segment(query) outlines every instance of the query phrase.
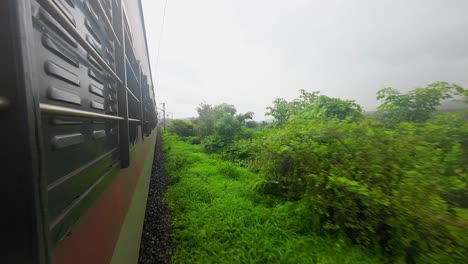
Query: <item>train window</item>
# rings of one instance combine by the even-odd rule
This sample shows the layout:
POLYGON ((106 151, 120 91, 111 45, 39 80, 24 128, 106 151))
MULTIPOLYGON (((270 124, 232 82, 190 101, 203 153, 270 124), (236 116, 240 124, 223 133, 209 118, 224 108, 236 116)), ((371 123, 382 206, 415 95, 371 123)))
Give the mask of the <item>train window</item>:
POLYGON ((136 141, 137 137, 137 131, 138 127, 141 123, 140 106, 140 100, 133 95, 132 94, 130 90, 128 90, 128 105, 129 127, 129 141, 130 143, 134 143, 136 141))
POLYGON ((124 21, 125 49, 126 81, 128 110, 129 124, 129 143, 135 143, 137 139, 139 129, 140 129, 142 117, 141 104, 143 103, 143 99, 141 95, 141 76, 142 78, 140 63, 136 58, 135 53, 133 49, 133 39, 130 26, 127 19, 127 15, 124 9, 124 15, 123 19, 124 21))
POLYGON ((129 41, 129 43, 133 48, 133 38, 130 26, 128 22, 127 15, 125 8, 123 10, 124 15, 123 17, 125 34, 127 37, 129 41))
POLYGON ((138 127, 141 123, 141 117, 142 119, 141 110, 141 104, 142 100, 140 90, 140 84, 139 75, 135 74, 140 72, 135 70, 131 64, 127 64, 127 96, 129 124, 129 142, 134 143, 137 138, 137 133, 138 127))
POLYGON ((129 142, 131 145, 136 143, 138 128, 139 122, 134 122, 130 121, 129 124, 129 142))

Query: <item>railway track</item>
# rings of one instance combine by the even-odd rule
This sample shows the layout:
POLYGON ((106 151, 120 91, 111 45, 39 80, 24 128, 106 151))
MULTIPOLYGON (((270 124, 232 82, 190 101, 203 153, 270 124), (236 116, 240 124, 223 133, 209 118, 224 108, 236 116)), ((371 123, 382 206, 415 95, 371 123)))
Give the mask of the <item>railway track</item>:
POLYGON ((174 250, 174 244, 172 239, 171 216, 170 209, 164 199, 164 194, 170 183, 169 176, 164 167, 164 154, 162 144, 162 138, 160 133, 158 133, 156 146, 150 181, 150 186, 142 236, 140 247, 140 252, 139 263, 171 263, 171 257, 174 250))

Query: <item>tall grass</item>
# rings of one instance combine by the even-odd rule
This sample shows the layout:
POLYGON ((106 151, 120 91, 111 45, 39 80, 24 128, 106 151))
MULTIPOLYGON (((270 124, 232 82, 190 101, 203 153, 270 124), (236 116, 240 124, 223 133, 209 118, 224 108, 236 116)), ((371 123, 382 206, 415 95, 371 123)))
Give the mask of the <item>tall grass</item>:
POLYGON ((166 199, 173 212, 172 214, 176 251, 173 259, 175 263, 381 263, 378 258, 362 251, 337 238, 329 238, 318 235, 320 228, 312 211, 301 208, 301 203, 285 202, 258 192, 263 183, 261 177, 231 163, 222 161, 215 157, 205 154, 200 147, 180 141, 177 137, 165 134, 164 139, 164 147, 166 155, 166 166, 172 181, 172 186, 167 190, 166 199))

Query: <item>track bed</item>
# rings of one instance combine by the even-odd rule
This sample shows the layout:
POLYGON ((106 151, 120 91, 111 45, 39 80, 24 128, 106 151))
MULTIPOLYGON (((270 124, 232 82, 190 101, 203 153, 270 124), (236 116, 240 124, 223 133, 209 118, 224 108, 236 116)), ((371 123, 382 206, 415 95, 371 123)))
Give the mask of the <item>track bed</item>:
POLYGON ((174 249, 174 244, 172 239, 171 216, 170 209, 164 199, 164 194, 170 183, 168 174, 164 167, 164 154, 162 144, 162 137, 158 132, 157 141, 151 175, 149 192, 141 243, 140 248, 140 252, 139 263, 171 263, 171 256, 174 249))

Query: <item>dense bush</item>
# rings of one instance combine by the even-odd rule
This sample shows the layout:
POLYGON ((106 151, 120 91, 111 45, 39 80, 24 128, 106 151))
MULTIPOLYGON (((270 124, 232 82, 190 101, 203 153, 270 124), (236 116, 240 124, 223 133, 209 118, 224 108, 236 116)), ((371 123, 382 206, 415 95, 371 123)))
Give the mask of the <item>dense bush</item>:
POLYGON ((181 136, 188 142, 195 144, 201 144, 208 153, 216 153, 221 155, 230 160, 242 162, 248 156, 236 151, 237 141, 247 139, 253 137, 253 131, 259 127, 258 123, 252 120, 253 116, 253 112, 248 112, 244 114, 237 114, 236 108, 232 105, 224 103, 213 106, 203 102, 197 107, 198 117, 193 119, 189 122, 182 120, 175 120, 171 122, 168 128, 169 132, 181 136))
POLYGON ((458 219, 451 206, 460 204, 460 198, 468 195, 466 184, 468 180, 468 161, 461 147, 468 136, 468 125, 464 125, 452 128, 458 131, 458 138, 451 139, 450 143, 436 139, 432 141, 425 138, 425 133, 433 133, 428 128, 439 129, 431 122, 422 128, 410 123, 403 123, 397 129, 391 130, 383 126, 377 121, 369 119, 354 123, 347 123, 335 120, 305 120, 292 118, 283 128, 269 131, 265 137, 257 143, 256 166, 267 178, 270 183, 268 190, 282 196, 303 202, 320 215, 325 229, 332 233, 344 233, 354 242, 370 248, 381 249, 394 258, 405 257, 427 263, 431 258, 433 263, 451 263, 462 260, 468 253, 466 246, 457 248, 458 241, 445 224, 450 219, 458 219), (434 261, 433 252, 439 257, 438 261, 434 261), (452 199, 443 199, 456 193, 452 199))
POLYGON ((336 118, 341 120, 345 119, 352 120, 356 120, 362 118, 362 108, 352 100, 342 100, 338 98, 332 98, 324 95, 320 95, 318 91, 310 93, 304 90, 300 90, 300 97, 289 102, 282 98, 278 98, 273 101, 273 106, 267 107, 268 112, 265 114, 274 117, 274 123, 277 127, 285 124, 292 115, 304 119, 329 118, 336 118))
POLYGON ((461 114, 434 115, 436 108, 442 100, 449 98, 454 90, 461 87, 438 83, 403 94, 390 89, 379 91, 379 98, 386 101, 380 108, 384 121, 358 115, 360 107, 354 107, 355 111, 351 111, 352 102, 322 97, 317 93, 309 94, 302 91, 300 98, 286 104, 277 99, 269 109, 278 117, 275 128, 268 130, 263 137, 255 141, 254 168, 262 173, 269 182, 263 190, 304 204, 307 208, 319 214, 324 228, 329 233, 339 235, 344 234, 355 243, 384 252, 393 261, 405 261, 409 263, 461 263, 468 254, 468 241, 459 234, 467 234, 468 219, 460 217, 461 208, 467 206, 468 188, 468 124, 461 114), (286 117, 277 114, 289 107, 289 113, 286 117))
MULTIPOLYGON (((200 138, 205 151, 218 154, 226 160, 230 160, 264 176, 265 182, 257 188, 263 200, 268 195, 286 200, 296 205, 294 214, 301 219, 302 231, 307 226, 315 232, 347 239, 353 243, 386 255, 389 262, 424 263, 463 263, 468 255, 468 123, 461 113, 436 114, 437 107, 446 99, 468 93, 457 85, 440 82, 404 93, 389 87, 378 91, 378 99, 382 101, 377 117, 364 116, 361 107, 353 101, 343 100, 301 90, 299 98, 289 101, 279 98, 267 109, 275 121, 268 126, 248 125, 253 114, 236 115, 234 106, 226 104, 215 106, 203 104, 199 108, 199 118, 194 121, 195 135, 200 138)), ((226 168, 222 171, 230 178, 237 178, 235 171, 226 168)))
POLYGON ((187 137, 194 136, 194 125, 190 122, 182 120, 173 120, 169 123, 168 128, 169 132, 183 137, 187 137))
POLYGON ((303 221, 310 213, 303 210, 298 213, 299 204, 276 199, 256 192, 256 186, 262 181, 261 177, 231 163, 220 160, 216 155, 206 155, 200 146, 189 145, 172 136, 165 134, 164 139, 166 158, 166 167, 170 175, 172 184, 166 194, 166 199, 172 211, 172 223, 176 245, 176 251, 172 257, 173 263, 337 263, 344 264, 381 263, 380 259, 373 254, 336 238, 323 237, 310 231, 312 225, 303 221))

